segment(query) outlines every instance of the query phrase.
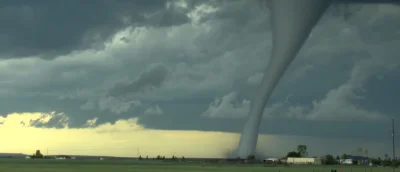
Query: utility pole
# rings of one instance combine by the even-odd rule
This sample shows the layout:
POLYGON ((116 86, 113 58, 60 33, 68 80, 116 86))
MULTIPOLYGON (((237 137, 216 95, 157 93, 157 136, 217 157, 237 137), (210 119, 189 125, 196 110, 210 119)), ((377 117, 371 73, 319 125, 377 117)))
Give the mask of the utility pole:
POLYGON ((48 155, 48 147, 46 151, 47 157, 48 155))
POLYGON ((395 135, 394 137, 395 132, 394 123, 394 119, 392 119, 392 149, 393 153, 392 151, 393 155, 392 162, 393 168, 393 172, 395 171, 395 135))

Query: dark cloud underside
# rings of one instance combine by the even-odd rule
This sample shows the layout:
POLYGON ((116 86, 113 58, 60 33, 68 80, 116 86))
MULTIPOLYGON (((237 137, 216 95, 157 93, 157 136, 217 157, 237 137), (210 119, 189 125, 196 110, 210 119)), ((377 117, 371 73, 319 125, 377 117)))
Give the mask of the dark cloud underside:
POLYGON ((150 1, 146 0, 89 0, 85 1, 75 0, 42 0, 38 1, 22 0, 6 0, 0 2, 0 22, 2 26, 0 29, 0 51, 4 58, 31 56, 40 56, 47 59, 51 59, 61 54, 67 54, 74 51, 90 48, 102 48, 104 42, 111 38, 116 32, 129 26, 167 26, 184 23, 188 21, 184 13, 174 11, 165 9, 165 0, 150 1), (154 16, 149 18, 145 16, 154 16))

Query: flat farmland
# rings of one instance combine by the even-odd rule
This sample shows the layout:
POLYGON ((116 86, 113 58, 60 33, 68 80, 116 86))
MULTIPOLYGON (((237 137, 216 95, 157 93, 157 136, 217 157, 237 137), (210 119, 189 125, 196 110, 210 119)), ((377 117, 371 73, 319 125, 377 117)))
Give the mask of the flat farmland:
MULTIPOLYGON (((390 168, 378 167, 344 166, 324 166, 320 165, 310 166, 293 165, 291 166, 273 166, 275 167, 260 165, 243 165, 221 164, 206 164, 198 162, 166 162, 147 160, 148 161, 126 160, 59 160, 27 159, 2 159, 0 162, 0 171, 9 172, 329 172, 333 169, 335 169, 339 172, 391 172, 394 170, 390 168)), ((400 172, 400 168, 395 170, 400 172)))

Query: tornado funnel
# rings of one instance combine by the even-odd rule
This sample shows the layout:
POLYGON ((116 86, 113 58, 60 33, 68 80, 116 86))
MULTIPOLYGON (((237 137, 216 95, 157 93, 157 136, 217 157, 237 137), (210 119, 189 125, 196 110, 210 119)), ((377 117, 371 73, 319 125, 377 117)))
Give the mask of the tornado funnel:
POLYGON ((254 155, 257 143, 259 128, 265 106, 270 96, 284 73, 295 57, 309 35, 313 28, 327 8, 331 4, 331 0, 268 0, 268 6, 270 10, 270 21, 272 26, 273 42, 273 46, 268 66, 265 72, 261 83, 258 89, 257 95, 252 103, 249 115, 241 135, 238 150, 239 157, 245 158, 250 155, 254 155))

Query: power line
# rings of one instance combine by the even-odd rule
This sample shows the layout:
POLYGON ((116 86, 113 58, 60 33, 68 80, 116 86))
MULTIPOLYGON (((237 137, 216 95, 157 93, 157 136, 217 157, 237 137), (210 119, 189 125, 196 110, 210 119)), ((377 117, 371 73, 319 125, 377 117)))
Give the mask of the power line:
POLYGON ((392 149, 393 153, 392 151, 393 155, 392 161, 393 163, 392 162, 393 167, 393 171, 395 171, 395 163, 394 165, 395 159, 395 135, 394 137, 395 132, 394 123, 394 119, 392 119, 392 149))

